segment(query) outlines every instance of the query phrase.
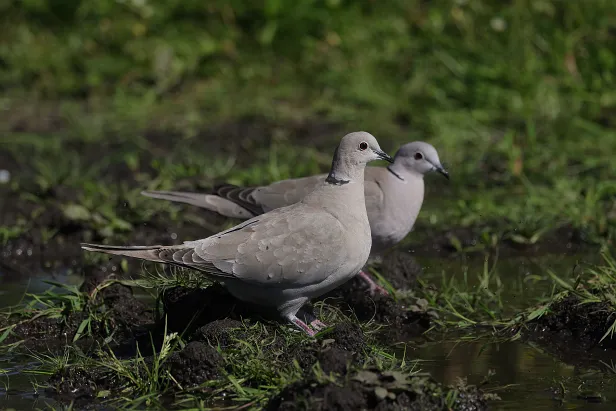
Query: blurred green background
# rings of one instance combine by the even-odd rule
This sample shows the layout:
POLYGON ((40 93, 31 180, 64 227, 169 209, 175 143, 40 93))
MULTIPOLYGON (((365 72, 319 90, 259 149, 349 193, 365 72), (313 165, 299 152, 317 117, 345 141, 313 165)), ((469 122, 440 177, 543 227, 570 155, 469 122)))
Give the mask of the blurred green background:
POLYGON ((429 181, 443 199, 431 194, 418 225, 454 226, 492 225, 498 233, 517 232, 519 241, 536 242, 543 232, 565 224, 581 230, 594 240, 611 239, 616 228, 616 161, 616 3, 609 0, 490 0, 422 1, 266 0, 262 1, 128 0, 68 1, 27 0, 3 2, 0 6, 1 25, 0 65, 3 141, 15 161, 50 186, 58 183, 72 185, 82 192, 85 183, 40 176, 42 169, 92 167, 98 162, 84 156, 83 146, 91 147, 105 162, 91 173, 103 183, 116 164, 149 174, 134 185, 135 189, 158 177, 154 188, 177 188, 183 178, 197 178, 206 186, 220 179, 241 184, 257 184, 326 170, 338 139, 347 132, 363 129, 377 135, 383 147, 392 152, 403 142, 421 138, 435 145, 455 181, 450 185, 429 181), (51 165, 31 166, 37 161, 51 165))

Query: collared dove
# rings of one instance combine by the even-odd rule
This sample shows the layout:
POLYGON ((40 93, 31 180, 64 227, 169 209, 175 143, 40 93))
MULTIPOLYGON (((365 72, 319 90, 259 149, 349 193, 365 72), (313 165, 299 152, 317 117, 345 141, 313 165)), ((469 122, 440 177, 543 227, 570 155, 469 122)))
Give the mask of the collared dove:
MULTIPOLYGON (((365 173, 365 201, 372 234, 372 258, 401 241, 412 229, 423 203, 424 191, 424 175, 434 170, 449 178, 448 173, 441 164, 436 149, 426 142, 416 141, 401 146, 394 158, 394 162, 386 168, 378 167, 367 167, 365 173)), ((145 191, 141 194, 154 198, 189 204, 210 210, 231 218, 246 219, 299 201, 327 178, 327 173, 308 177, 279 181, 266 186, 244 188, 231 185, 222 185, 215 188, 212 194, 166 191, 145 191)), ((387 294, 383 288, 377 285, 365 271, 361 270, 358 274, 369 285, 371 293, 377 291, 387 294)))
POLYGON ((334 155, 331 169, 327 177, 314 186, 314 190, 295 203, 254 217, 230 229, 201 240, 189 241, 177 246, 114 246, 82 244, 82 249, 137 258, 162 263, 167 263, 199 270, 211 278, 222 282, 231 294, 241 300, 263 306, 275 307, 281 316, 312 336, 325 325, 316 318, 308 325, 296 316, 302 306, 311 299, 327 293, 356 275, 367 262, 371 247, 370 228, 364 200, 364 172, 366 163, 380 158, 392 162, 392 158, 381 150, 377 141, 370 133, 354 132, 343 137, 334 155))

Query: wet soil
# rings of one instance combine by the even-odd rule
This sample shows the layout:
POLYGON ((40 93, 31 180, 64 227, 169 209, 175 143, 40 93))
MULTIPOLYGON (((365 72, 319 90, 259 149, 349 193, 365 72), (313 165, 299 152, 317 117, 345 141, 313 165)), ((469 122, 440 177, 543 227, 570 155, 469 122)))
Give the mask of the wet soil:
MULTIPOLYGON (((147 364, 154 360, 145 343, 153 341, 159 348, 164 332, 165 315, 167 332, 178 331, 187 343, 183 349, 170 355, 164 363, 163 370, 168 370, 172 378, 168 388, 172 390, 180 390, 200 385, 207 381, 219 378, 225 370, 232 372, 224 358, 226 352, 234 352, 242 346, 248 327, 256 317, 251 308, 234 299, 220 286, 215 285, 204 289, 192 289, 176 288, 167 290, 162 297, 162 314, 155 320, 154 313, 133 296, 130 288, 114 283, 99 292, 101 303, 105 308, 114 331, 113 340, 108 346, 118 358, 134 358, 137 342, 147 364)), ((350 393, 349 404, 374 405, 384 409, 394 409, 391 404, 402 406, 415 403, 421 405, 439 403, 429 393, 417 394, 417 387, 402 390, 396 400, 379 400, 374 393, 374 387, 366 388, 365 384, 348 378, 351 370, 359 368, 371 353, 370 342, 375 340, 365 334, 357 323, 342 322, 323 332, 315 339, 301 339, 289 347, 283 336, 278 336, 267 351, 271 361, 283 361, 286 365, 295 360, 305 372, 305 381, 287 387, 280 398, 287 398, 290 394, 299 401, 299 395, 313 389, 312 401, 321 396, 340 398, 332 401, 348 401, 342 399, 346 392, 337 386, 313 385, 315 367, 328 374, 335 374, 351 382, 343 388, 350 393)), ((78 405, 85 405, 102 398, 112 398, 124 390, 129 382, 124 378, 113 375, 100 365, 78 366, 67 366, 53 374, 48 383, 48 393, 64 402, 74 401, 78 405)), ((81 316, 72 322, 70 315, 63 325, 53 320, 34 320, 17 327, 12 339, 25 338, 38 339, 37 348, 58 346, 56 351, 71 341, 81 316)), ((389 297, 384 297, 381 305, 389 311, 379 314, 381 319, 394 314, 392 321, 410 321, 389 297)), ((273 399, 269 409, 288 409, 288 400, 282 400, 278 408, 271 408, 279 400, 273 399)), ((272 330, 271 335, 275 337, 278 324, 266 321, 263 326, 272 330)), ((91 336, 97 341, 110 336, 102 332, 91 336)), ((94 361, 98 357, 94 350, 86 351, 94 361)), ((88 291, 93 284, 89 283, 82 288, 88 291)), ((366 292, 355 294, 365 299, 366 292)), ((384 381, 392 378, 382 375, 384 381)))
POLYGON ((100 368, 90 367, 67 367, 53 374, 47 381, 47 390, 60 401, 69 403, 73 402, 79 405, 86 405, 95 398, 99 398, 104 399, 111 394, 111 390, 120 390, 122 386, 125 382, 112 373, 100 368))
POLYGON ((319 299, 338 306, 344 310, 350 315, 354 316, 361 322, 373 321, 384 326, 379 333, 379 339, 388 343, 403 341, 421 336, 431 326, 431 317, 436 314, 429 311, 415 300, 396 301, 394 296, 377 293, 371 295, 368 291, 366 285, 358 276, 319 299))
POLYGON ((601 364, 601 360, 610 364, 616 354, 616 335, 612 336, 606 333, 616 320, 616 313, 607 302, 581 304, 580 299, 574 295, 570 295, 552 304, 548 313, 539 318, 527 323, 523 331, 524 337, 529 341, 539 344, 542 348, 556 356, 565 362, 572 364, 601 364))
POLYGON ((173 353, 168 360, 165 365, 176 382, 183 388, 198 386, 208 381, 219 377, 224 364, 224 360, 222 356, 214 347, 198 341, 189 342, 180 352, 173 353))
POLYGON ((154 318, 154 313, 147 305, 134 297, 130 288, 116 283, 102 289, 96 297, 88 301, 82 312, 70 312, 67 305, 65 314, 61 314, 59 318, 40 317, 31 319, 26 315, 17 314, 7 318, 0 318, 0 328, 14 324, 12 331, 4 342, 8 344, 15 342, 22 341, 24 346, 30 349, 48 349, 54 351, 61 348, 66 344, 70 344, 84 321, 90 319, 91 338, 98 339, 105 339, 112 338, 116 341, 125 341, 147 333, 148 329, 154 318))
POLYGON ((283 357, 284 361, 290 361, 297 360, 301 369, 306 370, 306 375, 312 375, 312 369, 318 363, 320 368, 324 373, 328 374, 332 373, 340 375, 346 375, 348 368, 352 365, 359 365, 364 361, 369 353, 368 342, 366 337, 361 329, 357 324, 349 323, 341 323, 336 325, 325 333, 319 336, 319 339, 315 341, 303 341, 289 348, 288 352, 283 353, 283 357))
MULTIPOLYGON (((129 210, 125 203, 113 206, 119 217, 132 223, 131 231, 116 232, 109 238, 102 235, 94 221, 78 221, 68 218, 63 211, 63 205, 73 203, 79 198, 75 190, 66 189, 52 199, 44 199, 42 204, 35 204, 28 201, 20 200, 18 196, 10 195, 5 204, 14 204, 14 208, 0 213, 0 225, 12 226, 15 221, 28 220, 28 229, 17 238, 10 239, 0 247, 0 257, 3 269, 10 273, 21 275, 35 275, 41 271, 52 272, 60 272, 68 270, 84 271, 85 265, 83 252, 80 247, 81 242, 101 242, 106 239, 114 242, 130 244, 179 244, 183 238, 197 238, 204 235, 204 229, 176 222, 164 214, 155 215, 147 221, 140 220, 138 210, 129 210)), ((131 269, 140 265, 136 262, 129 262, 131 269)))
POLYGON ((367 409, 385 411, 392 410, 442 410, 446 409, 467 410, 488 410, 487 401, 483 394, 475 388, 461 388, 458 395, 453 404, 447 404, 442 393, 438 395, 433 395, 439 388, 438 384, 427 378, 417 377, 408 377, 395 372, 381 372, 377 370, 363 370, 345 379, 342 385, 329 382, 324 382, 309 378, 298 382, 284 388, 281 393, 270 400, 265 409, 269 411, 324 410, 350 410, 367 409))
POLYGON ((398 249, 394 249, 384 255, 380 264, 379 271, 385 273, 387 281, 397 290, 410 290, 416 288, 418 278, 420 278, 423 272, 423 268, 414 256, 407 252, 402 251, 398 249))

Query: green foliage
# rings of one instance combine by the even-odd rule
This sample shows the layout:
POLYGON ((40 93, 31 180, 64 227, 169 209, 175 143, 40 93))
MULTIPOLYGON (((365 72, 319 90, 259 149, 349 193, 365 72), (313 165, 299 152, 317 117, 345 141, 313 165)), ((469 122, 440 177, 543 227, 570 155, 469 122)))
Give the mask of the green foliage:
MULTIPOLYGON (((280 0, 213 2, 146 1, 52 2, 33 0, 3 6, 0 86, 6 88, 9 112, 27 112, 26 119, 38 119, 38 106, 48 99, 61 101, 50 109, 60 120, 61 134, 8 133, 0 148, 7 147, 22 163, 32 163, 37 187, 44 193, 61 184, 78 189, 80 197, 58 206, 73 212, 75 203, 84 207, 78 220, 104 237, 121 235, 161 210, 177 216, 175 206, 141 198, 139 189, 174 189, 181 180, 199 177, 201 188, 222 180, 237 184, 256 184, 326 171, 339 130, 368 129, 389 149, 413 139, 428 140, 437 147, 453 178, 445 199, 431 204, 429 195, 419 221, 440 227, 491 224, 479 243, 468 249, 453 237, 450 243, 463 252, 493 247, 503 239, 528 246, 541 241, 548 232, 565 224, 580 230, 591 241, 609 240, 616 235, 616 210, 614 176, 616 86, 615 3, 605 0, 592 0, 581 7, 578 3, 555 0, 527 1, 395 1, 384 3, 325 0, 292 1, 280 0), (237 124, 256 115, 254 135, 236 137, 222 150, 213 149, 199 133, 222 121, 237 124), (337 122, 341 127, 321 132, 327 143, 316 148, 296 134, 296 124, 337 122), (72 157, 90 143, 107 154, 113 144, 121 143, 121 149, 92 163, 72 157), (108 184, 107 169, 128 168, 136 184, 108 184), (147 135, 153 127, 163 138, 147 135)), ((18 227, 7 227, 1 236, 5 241, 18 233, 18 227)))
MULTIPOLYGON (((6 67, 0 80, 2 87, 25 87, 47 96, 75 96, 113 93, 120 89, 143 95, 153 85, 159 94, 195 80, 252 83, 262 81, 269 85, 294 78, 302 85, 311 87, 326 99, 392 111, 425 125, 433 116, 456 109, 471 109, 466 125, 490 119, 505 123, 510 119, 529 120, 532 127, 539 129, 542 121, 557 121, 563 134, 574 132, 563 126, 571 113, 610 122, 606 112, 616 106, 615 79, 616 59, 612 19, 616 6, 608 0, 594 0, 583 5, 555 0, 501 2, 494 0, 467 2, 436 1, 427 5, 420 1, 394 1, 383 4, 337 0, 265 0, 257 2, 245 0, 204 2, 171 0, 157 1, 72 1, 58 3, 36 0, 7 4, 2 12, 3 40, 0 56, 6 67)), ((438 127, 451 127, 454 118, 438 127)))

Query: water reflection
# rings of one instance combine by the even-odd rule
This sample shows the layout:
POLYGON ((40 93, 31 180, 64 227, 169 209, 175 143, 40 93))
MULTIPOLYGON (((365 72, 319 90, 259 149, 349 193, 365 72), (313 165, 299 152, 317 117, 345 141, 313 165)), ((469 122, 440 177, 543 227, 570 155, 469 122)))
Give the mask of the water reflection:
POLYGON ((613 410, 616 399, 616 379, 601 373, 587 370, 565 364, 536 348, 518 341, 494 343, 485 338, 479 341, 467 342, 446 341, 415 349, 412 355, 422 360, 421 369, 428 372, 438 381, 450 385, 465 377, 470 384, 481 384, 489 373, 494 373, 486 385, 488 389, 496 387, 505 387, 496 391, 503 400, 493 404, 493 410, 519 410, 523 409, 542 410, 582 409, 595 410, 613 410), (599 392, 606 398, 606 402, 597 404, 576 398, 579 394, 587 391, 599 392), (561 382, 567 391, 566 402, 561 403, 561 382))
POLYGON ((68 285, 73 285, 77 286, 81 284, 83 280, 82 276, 71 271, 66 271, 52 274, 44 273, 27 278, 13 274, 9 275, 0 271, 0 308, 12 306, 19 303, 24 297, 26 293, 41 293, 51 288, 51 286, 47 281, 52 280, 56 282, 68 285))

